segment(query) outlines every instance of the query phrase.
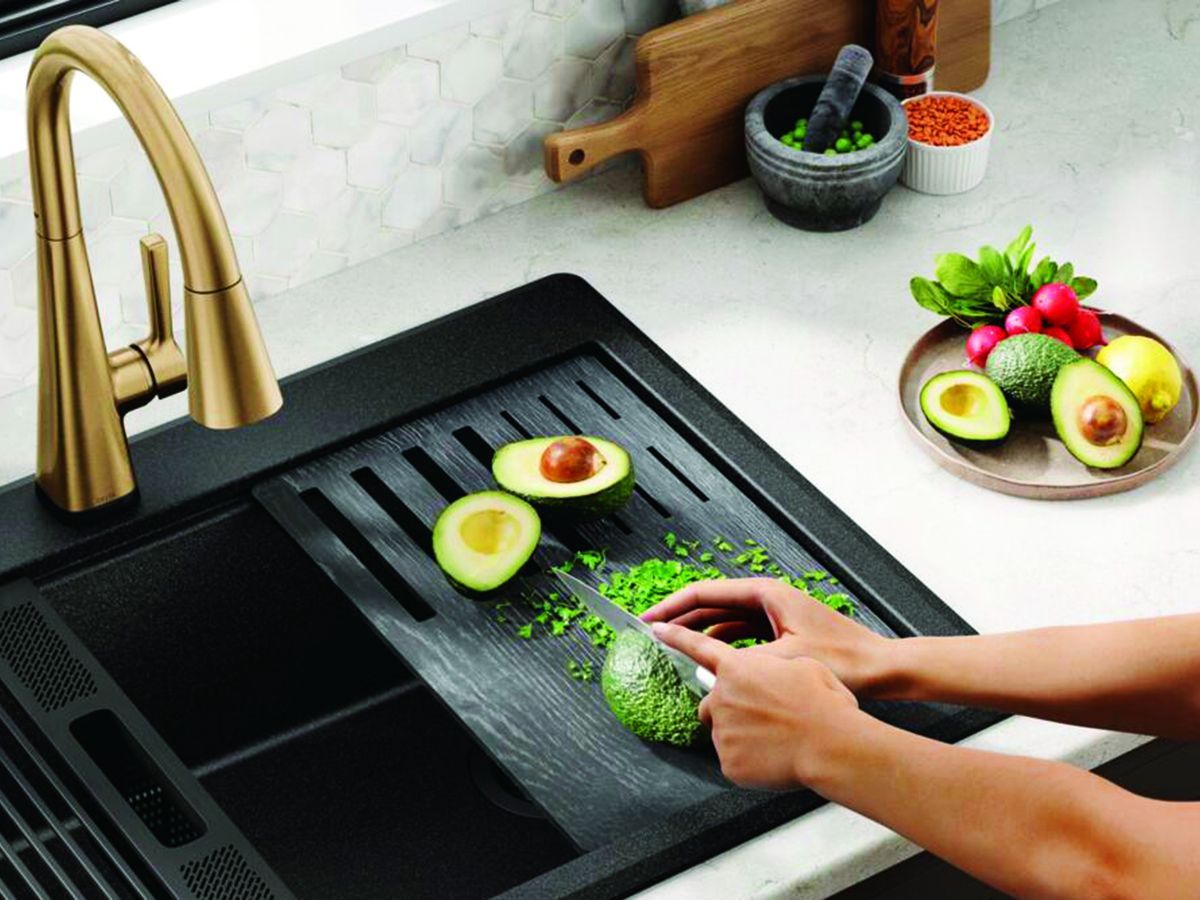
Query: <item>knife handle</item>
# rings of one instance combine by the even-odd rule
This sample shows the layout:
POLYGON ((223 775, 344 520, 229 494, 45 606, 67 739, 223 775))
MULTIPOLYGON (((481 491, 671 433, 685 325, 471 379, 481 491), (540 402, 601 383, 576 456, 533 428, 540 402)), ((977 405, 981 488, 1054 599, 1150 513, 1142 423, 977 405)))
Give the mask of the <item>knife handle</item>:
POLYGON ((716 676, 713 672, 702 666, 697 666, 696 671, 697 680, 704 686, 705 690, 711 692, 715 685, 716 681, 716 676))

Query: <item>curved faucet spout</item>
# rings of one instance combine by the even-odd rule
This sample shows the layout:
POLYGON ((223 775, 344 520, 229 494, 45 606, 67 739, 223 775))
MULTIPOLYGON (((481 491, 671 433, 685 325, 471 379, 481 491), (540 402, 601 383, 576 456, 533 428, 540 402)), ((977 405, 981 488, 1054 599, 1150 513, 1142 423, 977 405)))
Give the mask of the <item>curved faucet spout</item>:
POLYGON ((164 194, 178 240, 186 286, 197 294, 225 290, 242 278, 224 216, 204 166, 184 126, 159 85, 133 54, 117 41, 99 30, 83 26, 69 26, 52 33, 35 53, 27 81, 28 132, 33 204, 38 235, 51 240, 64 240, 82 231, 68 109, 72 72, 84 72, 106 90, 126 117, 153 165, 164 194))
POLYGON ((70 26, 52 33, 34 54, 27 82, 27 126, 39 278, 39 433, 37 485, 55 507, 71 512, 83 512, 133 494, 136 489, 122 419, 125 412, 190 386, 189 409, 194 419, 213 428, 239 427, 263 419, 278 410, 283 402, 244 284, 224 215, 200 157, 170 101, 136 57, 115 39, 92 27, 70 26), (172 334, 165 244, 157 234, 141 239, 149 308, 150 335, 135 344, 109 353, 105 347, 82 229, 69 117, 70 86, 76 71, 93 78, 113 98, 137 136, 158 178, 173 225, 183 267, 187 326, 187 363, 172 334))

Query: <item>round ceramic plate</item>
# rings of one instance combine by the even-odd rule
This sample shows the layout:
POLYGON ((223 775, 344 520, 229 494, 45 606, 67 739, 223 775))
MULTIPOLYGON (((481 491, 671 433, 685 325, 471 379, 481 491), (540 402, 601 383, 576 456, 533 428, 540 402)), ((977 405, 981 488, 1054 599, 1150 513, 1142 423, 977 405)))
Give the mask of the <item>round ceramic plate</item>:
MULTIPOLYGON (((1129 463, 1117 470, 1090 469, 1078 462, 1058 439, 1051 421, 1015 413, 1009 437, 999 446, 978 449, 951 441, 929 425, 919 406, 919 391, 927 379, 940 372, 968 367, 964 357, 965 331, 948 319, 923 335, 910 350, 899 373, 899 397, 902 410, 916 440, 943 468, 971 482, 1004 493, 1036 499, 1069 499, 1094 497, 1133 489, 1167 470, 1183 452, 1195 433, 1199 406, 1196 377, 1182 359, 1184 390, 1179 403, 1162 422, 1147 426, 1143 446, 1129 463)), ((1100 313, 1105 335, 1110 340, 1125 334, 1146 335, 1169 345, 1154 333, 1117 314, 1100 313)))

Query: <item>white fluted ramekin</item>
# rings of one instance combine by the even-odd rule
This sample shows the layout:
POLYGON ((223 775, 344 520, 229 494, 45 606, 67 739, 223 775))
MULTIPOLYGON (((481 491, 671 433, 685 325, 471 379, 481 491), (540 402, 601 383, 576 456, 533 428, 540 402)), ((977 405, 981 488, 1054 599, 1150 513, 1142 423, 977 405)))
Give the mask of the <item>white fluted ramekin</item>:
POLYGON ((976 187, 982 180, 986 172, 992 135, 995 128, 995 120, 990 110, 977 99, 960 93, 948 91, 932 91, 917 97, 909 98, 902 102, 904 106, 928 96, 950 96, 959 98, 971 104, 984 113, 988 122, 988 128, 984 135, 969 143, 953 146, 936 146, 909 139, 906 160, 900 180, 913 190, 928 194, 945 195, 961 193, 976 187))

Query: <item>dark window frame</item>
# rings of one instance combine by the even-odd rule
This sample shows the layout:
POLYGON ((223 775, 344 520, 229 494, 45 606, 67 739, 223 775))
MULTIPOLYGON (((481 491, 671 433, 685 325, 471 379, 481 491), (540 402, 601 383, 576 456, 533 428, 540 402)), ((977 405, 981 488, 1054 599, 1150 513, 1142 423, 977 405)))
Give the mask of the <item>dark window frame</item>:
POLYGON ((85 24, 97 27, 175 2, 175 0, 23 0, 0 0, 0 59, 7 58, 37 47, 45 37, 58 28, 70 24, 85 24))

